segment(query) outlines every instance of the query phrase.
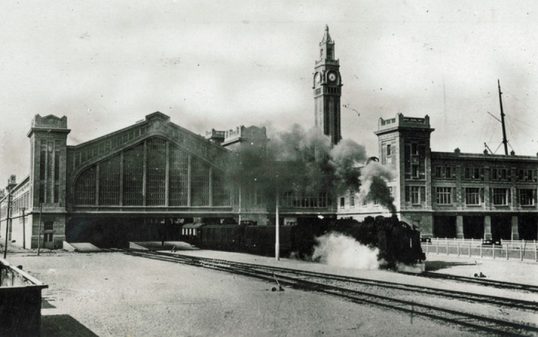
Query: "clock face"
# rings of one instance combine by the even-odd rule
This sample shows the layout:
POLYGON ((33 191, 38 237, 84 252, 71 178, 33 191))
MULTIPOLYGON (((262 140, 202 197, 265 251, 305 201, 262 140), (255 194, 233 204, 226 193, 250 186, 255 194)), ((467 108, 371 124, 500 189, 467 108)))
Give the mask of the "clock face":
POLYGON ((330 74, 329 72, 328 79, 332 82, 334 82, 336 79, 336 74, 331 72, 330 74))
POLYGON ((321 81, 321 77, 319 72, 315 74, 315 84, 319 84, 321 81))

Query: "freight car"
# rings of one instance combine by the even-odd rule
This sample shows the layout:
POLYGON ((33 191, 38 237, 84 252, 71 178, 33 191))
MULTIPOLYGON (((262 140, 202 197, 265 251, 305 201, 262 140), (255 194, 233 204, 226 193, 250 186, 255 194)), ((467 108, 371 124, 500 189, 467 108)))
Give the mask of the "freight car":
POLYGON ((199 240, 199 244, 200 248, 212 249, 230 251, 242 251, 245 227, 234 224, 212 224, 210 225, 205 225, 200 227, 199 240))
MULTIPOLYGON (((239 249, 249 253, 268 256, 274 255, 275 249, 275 239, 276 235, 275 226, 261 226, 251 225, 249 226, 245 226, 244 231, 244 238, 243 247, 238 247, 239 249)), ((279 228, 280 236, 279 234, 280 244, 280 254, 287 257, 292 251, 295 248, 292 241, 292 237, 294 226, 283 226, 279 228)))

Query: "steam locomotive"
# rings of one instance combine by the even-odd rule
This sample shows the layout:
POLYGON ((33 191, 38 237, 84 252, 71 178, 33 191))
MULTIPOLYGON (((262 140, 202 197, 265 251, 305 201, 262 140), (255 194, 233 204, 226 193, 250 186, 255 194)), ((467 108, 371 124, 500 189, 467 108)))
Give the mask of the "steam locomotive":
MULTIPOLYGON (((298 219, 297 223, 289 226, 281 226, 279 230, 280 248, 281 256, 293 256, 307 260, 311 258, 316 242, 316 238, 328 233, 341 233, 353 238, 362 244, 372 248, 376 246, 379 250, 379 259, 382 263, 383 268, 393 269, 399 264, 411 265, 426 260, 420 244, 420 232, 412 226, 393 217, 379 217, 368 217, 362 222, 352 219, 330 219, 306 218, 298 219)), ((270 256, 274 255, 275 239, 275 226, 259 226, 252 222, 232 223, 230 221, 226 223, 214 224, 202 222, 184 225, 181 232, 181 239, 203 249, 210 249, 249 253, 270 256)))

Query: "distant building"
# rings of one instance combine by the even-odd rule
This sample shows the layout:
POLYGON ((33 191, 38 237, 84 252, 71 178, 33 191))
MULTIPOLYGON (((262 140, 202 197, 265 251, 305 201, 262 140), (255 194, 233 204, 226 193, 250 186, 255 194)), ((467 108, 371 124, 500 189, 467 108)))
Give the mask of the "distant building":
MULTIPOLYGON (((538 187, 538 157, 508 155, 494 155, 486 152, 479 154, 461 153, 458 148, 453 152, 431 152, 430 147, 430 136, 434 129, 430 127, 429 117, 420 118, 410 117, 399 114, 394 118, 388 119, 380 118, 377 131, 380 162, 394 169, 395 177, 389 184, 399 217, 418 226, 423 236, 446 237, 452 238, 519 239, 533 240, 537 238, 538 218, 537 191, 538 187)), ((379 205, 373 204, 364 205, 358 202, 358 195, 340 196, 338 207, 338 217, 351 216, 359 219, 388 212, 379 205)))
POLYGON ((266 149, 267 144, 269 140, 267 136, 266 129, 265 127, 258 127, 254 126, 246 127, 242 125, 232 129, 221 131, 213 129, 206 132, 206 138, 211 141, 224 147, 230 150, 236 150, 241 146, 247 145, 259 148, 262 150, 266 149))

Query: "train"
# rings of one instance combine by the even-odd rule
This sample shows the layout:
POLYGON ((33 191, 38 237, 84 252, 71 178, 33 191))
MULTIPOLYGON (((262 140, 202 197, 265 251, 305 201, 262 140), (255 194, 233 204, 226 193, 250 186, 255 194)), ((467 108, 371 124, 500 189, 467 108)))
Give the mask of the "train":
MULTIPOLYGON (((279 226, 280 255, 284 257, 291 256, 301 259, 307 260, 311 259, 318 237, 330 233, 339 233, 352 237, 357 241, 366 246, 379 249, 378 259, 381 263, 381 267, 387 269, 397 269, 398 265, 415 265, 425 261, 425 255, 421 246, 420 233, 416 227, 392 217, 366 217, 362 222, 350 218, 338 219, 301 218, 291 225, 279 226)), ((202 249, 209 249, 248 253, 269 256, 273 256, 275 247, 275 227, 270 225, 261 226, 251 221, 244 221, 238 224, 232 220, 219 222, 202 220, 196 223, 185 224, 181 230, 180 239, 202 249)))

